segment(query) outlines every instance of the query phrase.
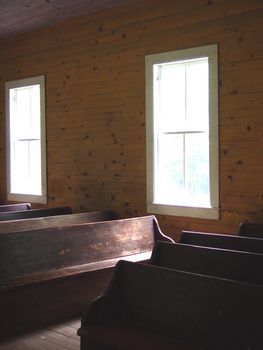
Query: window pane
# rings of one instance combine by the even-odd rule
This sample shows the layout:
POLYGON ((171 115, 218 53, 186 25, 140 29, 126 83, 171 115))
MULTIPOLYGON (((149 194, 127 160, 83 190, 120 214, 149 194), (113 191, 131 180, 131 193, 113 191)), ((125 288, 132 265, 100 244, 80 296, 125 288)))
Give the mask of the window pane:
POLYGON ((181 205, 187 205, 190 203, 198 207, 209 205, 209 167, 208 134, 177 134, 173 135, 169 135, 163 135, 159 136, 158 148, 156 164, 155 183, 155 192, 154 203, 181 205))
POLYGON ((175 204, 177 196, 182 196, 184 192, 184 156, 183 152, 184 148, 184 139, 183 135, 160 135, 158 141, 158 147, 156 164, 155 185, 155 202, 160 203, 175 204))
POLYGON ((41 125, 40 118, 40 85, 36 85, 21 87, 10 89, 10 125, 11 169, 11 192, 20 194, 41 195, 41 158, 40 129, 41 125))
POLYGON ((208 112, 209 103, 208 86, 208 58, 188 60, 165 64, 158 65, 157 84, 159 88, 155 90, 156 97, 155 129, 158 136, 156 149, 155 170, 154 198, 155 202, 166 204, 182 205, 186 206, 190 204, 196 206, 209 206, 210 191, 209 180, 209 144, 208 131, 209 127, 208 112))
POLYGON ((186 118, 191 126, 191 130, 208 130, 208 110, 209 106, 208 83, 208 59, 203 59, 187 63, 186 85, 187 89, 187 98, 186 102, 187 108, 186 107, 187 113, 186 118))
POLYGON ((8 106, 7 104, 7 136, 8 140, 7 155, 7 196, 9 200, 29 201, 33 203, 47 203, 46 184, 46 156, 45 133, 45 76, 36 76, 5 83, 8 106))
POLYGON ((180 130, 180 126, 184 124, 185 120, 185 115, 186 111, 185 106, 185 65, 181 64, 172 64, 168 65, 163 65, 159 67, 159 116, 160 124, 158 129, 163 131, 180 130))
POLYGON ((29 142, 29 156, 30 162, 29 167, 30 171, 29 178, 29 183, 31 194, 40 195, 42 194, 41 185, 42 178, 41 175, 41 147, 40 140, 36 140, 29 142))
POLYGON ((14 193, 25 193, 35 195, 41 195, 41 163, 40 140, 34 141, 14 141, 12 149, 14 156, 13 160, 11 162, 11 191, 14 193))
POLYGON ((40 139, 40 86, 38 85, 33 86, 13 89, 14 91, 14 100, 15 108, 13 108, 14 113, 12 120, 12 125, 13 137, 17 139, 31 139, 29 138, 40 139))
POLYGON ((191 201, 197 206, 206 206, 210 204, 209 188, 209 143, 208 134, 186 134, 185 137, 185 193, 188 198, 191 198, 191 201))
POLYGON ((28 154, 28 143, 26 142, 13 141, 11 145, 11 152, 12 156, 11 161, 11 192, 16 193, 23 193, 25 192, 25 186, 27 191, 28 175, 29 177, 28 168, 29 161, 28 154))

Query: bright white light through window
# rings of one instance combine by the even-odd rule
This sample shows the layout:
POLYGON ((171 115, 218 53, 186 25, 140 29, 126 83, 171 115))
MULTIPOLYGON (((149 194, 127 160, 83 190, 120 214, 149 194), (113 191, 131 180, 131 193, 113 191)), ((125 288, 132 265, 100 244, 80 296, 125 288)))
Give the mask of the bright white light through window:
POLYGON ((217 44, 207 46, 146 56, 146 107, 147 129, 147 210, 151 213, 218 219, 218 127, 217 97, 218 93, 217 66, 217 44))
POLYGON ((45 154, 44 105, 43 101, 44 87, 44 77, 36 77, 13 82, 6 83, 8 110, 8 155, 8 191, 9 199, 26 199, 38 202, 46 202, 45 170, 45 154))
POLYGON ((195 60, 173 64, 164 64, 155 66, 155 78, 156 86, 154 99, 155 103, 155 118, 156 122, 155 129, 157 144, 156 142, 155 164, 154 202, 166 204, 187 205, 192 202, 195 206, 205 207, 210 206, 209 185, 209 146, 208 133, 209 129, 208 112, 208 58, 199 60, 195 60))

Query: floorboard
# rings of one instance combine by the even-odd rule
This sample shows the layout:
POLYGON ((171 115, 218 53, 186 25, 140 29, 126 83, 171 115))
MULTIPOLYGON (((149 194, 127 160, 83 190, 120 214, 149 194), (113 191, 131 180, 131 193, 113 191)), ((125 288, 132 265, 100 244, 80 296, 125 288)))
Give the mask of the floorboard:
POLYGON ((75 320, 66 321, 66 322, 50 325, 42 329, 25 334, 14 337, 4 341, 0 342, 0 350, 80 350, 80 339, 77 334, 77 330, 80 326, 80 320, 73 319, 75 320))

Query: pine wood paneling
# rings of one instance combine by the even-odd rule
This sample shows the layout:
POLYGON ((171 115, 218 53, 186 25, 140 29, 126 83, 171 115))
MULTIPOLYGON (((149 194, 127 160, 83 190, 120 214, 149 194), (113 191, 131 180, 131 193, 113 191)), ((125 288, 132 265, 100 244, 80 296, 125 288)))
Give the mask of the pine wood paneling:
POLYGON ((219 47, 219 116, 220 160, 220 221, 164 216, 158 216, 162 229, 174 237, 183 229, 188 229, 229 233, 237 232, 239 222, 244 220, 263 221, 263 194, 261 180, 263 173, 262 153, 263 149, 263 123, 262 119, 263 101, 263 88, 261 80, 263 69, 263 1, 195 0, 146 0, 95 14, 91 16, 85 16, 26 34, 0 41, 0 122, 1 132, 0 155, 0 195, 5 199, 5 144, 4 81, 42 74, 46 76, 47 142, 48 193, 50 206, 69 205, 75 210, 113 209, 120 215, 144 215, 146 208, 146 163, 144 59, 147 54, 217 43, 219 47))
POLYGON ((127 3, 131 0, 103 0, 97 1, 75 0, 73 4, 71 0, 58 0, 52 1, 48 0, 44 1, 40 0, 21 0, 19 1, 1 1, 0 6, 0 20, 1 26, 0 33, 0 37, 6 37, 8 36, 26 32, 48 25, 60 22, 66 19, 88 14, 96 13, 98 11, 102 11, 113 6, 122 5, 127 3))

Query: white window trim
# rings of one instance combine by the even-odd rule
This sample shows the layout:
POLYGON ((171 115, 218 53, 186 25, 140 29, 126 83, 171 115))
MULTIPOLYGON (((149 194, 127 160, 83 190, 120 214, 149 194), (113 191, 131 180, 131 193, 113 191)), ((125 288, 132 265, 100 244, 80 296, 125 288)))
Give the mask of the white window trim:
POLYGON ((7 199, 11 201, 26 201, 28 202, 46 204, 47 202, 47 196, 46 173, 46 136, 45 113, 45 76, 34 76, 36 77, 27 78, 13 81, 9 81, 5 83, 6 99, 6 140, 6 148, 7 170, 7 199), (10 123, 9 100, 9 90, 18 87, 28 86, 40 84, 40 102, 41 124, 41 161, 42 195, 36 195, 24 194, 12 193, 10 183, 10 167, 11 163, 10 156, 10 123))
POLYGON ((219 219, 219 169, 218 146, 218 61, 217 57, 218 49, 217 44, 199 47, 157 54, 149 55, 145 57, 145 67, 146 111, 146 138, 147 162, 146 166, 147 170, 147 210, 149 213, 158 214, 180 216, 192 217, 217 220, 219 219), (154 195, 153 191, 154 181, 154 133, 153 114, 154 110, 153 91, 153 66, 156 64, 166 63, 178 60, 184 60, 204 57, 209 57, 209 86, 213 86, 213 89, 209 89, 209 111, 210 119, 209 133, 210 185, 211 208, 188 207, 184 206, 166 205, 154 203, 154 195))

